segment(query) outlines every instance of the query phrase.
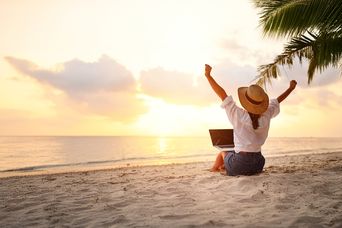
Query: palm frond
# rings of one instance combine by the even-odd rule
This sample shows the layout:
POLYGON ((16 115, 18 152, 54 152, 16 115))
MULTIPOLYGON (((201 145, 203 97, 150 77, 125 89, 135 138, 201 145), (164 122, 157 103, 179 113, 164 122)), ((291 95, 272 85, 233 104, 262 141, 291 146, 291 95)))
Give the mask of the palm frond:
POLYGON ((308 84, 312 81, 315 71, 318 70, 321 72, 330 66, 338 67, 341 62, 342 56, 342 36, 339 36, 334 33, 321 33, 316 39, 312 47, 314 55, 310 58, 308 70, 308 84))
POLYGON ((310 84, 313 79, 315 71, 316 71, 317 66, 317 62, 315 58, 311 58, 313 59, 310 59, 308 69, 308 84, 310 84))
POLYGON ((309 60, 308 75, 308 84, 312 81, 315 71, 318 70, 321 72, 329 66, 337 67, 341 60, 342 56, 342 38, 334 33, 325 33, 316 34, 310 32, 306 35, 302 35, 298 37, 294 37, 285 47, 284 52, 275 58, 274 62, 265 65, 261 65, 258 69, 259 74, 257 83, 260 84, 266 85, 266 82, 270 82, 271 78, 278 78, 280 75, 278 65, 286 65, 291 66, 295 57, 299 58, 300 63, 302 63, 303 58, 309 60))
POLYGON ((326 31, 331 32, 342 31, 342 0, 254 0, 256 6, 261 9, 260 21, 265 35, 274 36, 284 36, 286 37, 297 36, 307 31, 326 31))

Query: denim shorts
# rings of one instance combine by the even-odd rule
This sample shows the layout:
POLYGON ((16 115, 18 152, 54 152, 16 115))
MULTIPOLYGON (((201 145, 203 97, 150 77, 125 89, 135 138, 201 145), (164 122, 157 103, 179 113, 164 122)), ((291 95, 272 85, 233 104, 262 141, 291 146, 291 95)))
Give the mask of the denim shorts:
POLYGON ((235 151, 229 151, 225 156, 224 161, 224 165, 227 172, 227 175, 231 176, 244 175, 251 175, 259 173, 261 173, 263 169, 265 163, 265 159, 261 153, 262 152, 239 153, 235 153, 235 151))

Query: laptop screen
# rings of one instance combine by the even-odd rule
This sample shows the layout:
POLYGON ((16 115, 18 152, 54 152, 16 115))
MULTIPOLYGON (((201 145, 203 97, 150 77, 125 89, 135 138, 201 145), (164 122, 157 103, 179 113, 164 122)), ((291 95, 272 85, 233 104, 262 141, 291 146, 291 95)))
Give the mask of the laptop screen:
POLYGON ((213 146, 227 145, 231 145, 234 146, 233 131, 233 129, 210 129, 209 131, 211 138, 213 146))

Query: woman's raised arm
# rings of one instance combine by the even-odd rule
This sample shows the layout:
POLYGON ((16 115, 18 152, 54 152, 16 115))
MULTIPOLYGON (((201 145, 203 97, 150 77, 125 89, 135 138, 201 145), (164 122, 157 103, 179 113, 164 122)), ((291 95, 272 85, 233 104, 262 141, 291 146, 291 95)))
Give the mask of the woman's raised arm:
POLYGON ((285 99, 286 99, 291 92, 296 88, 297 82, 295 80, 291 80, 290 83, 289 88, 284 92, 277 98, 278 102, 280 103, 285 99))
POLYGON ((210 65, 206 64, 205 65, 205 75, 210 85, 216 94, 220 97, 222 101, 227 97, 227 95, 224 89, 220 86, 217 83, 213 78, 211 75, 211 73, 212 67, 210 65))

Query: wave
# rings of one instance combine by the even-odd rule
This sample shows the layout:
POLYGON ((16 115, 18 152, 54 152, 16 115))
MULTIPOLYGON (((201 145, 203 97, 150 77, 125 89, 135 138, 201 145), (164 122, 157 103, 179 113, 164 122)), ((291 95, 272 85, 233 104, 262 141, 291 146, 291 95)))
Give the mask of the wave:
MULTIPOLYGON (((157 160, 169 161, 169 163, 173 163, 179 161, 187 159, 200 160, 204 161, 203 157, 204 158, 211 157, 213 161, 216 153, 209 153, 205 154, 191 155, 167 156, 140 157, 117 159, 108 160, 90 161, 73 163, 51 164, 31 166, 22 167, 0 170, 0 173, 11 172, 23 172, 40 171, 49 170, 54 168, 73 167, 85 167, 93 165, 97 165, 100 167, 105 165, 109 165, 113 164, 117 167, 121 167, 136 161, 140 161, 139 165, 144 165, 144 162, 152 162, 157 160)), ((342 152, 342 148, 336 148, 335 150, 331 150, 331 148, 321 148, 316 150, 309 149, 299 150, 290 150, 280 154, 272 154, 264 153, 264 157, 274 157, 293 156, 311 154, 320 154, 335 153, 342 152)))
POLYGON ((163 156, 145 157, 123 158, 125 159, 104 160, 96 161, 92 161, 73 163, 51 164, 41 165, 22 167, 0 170, 0 173, 7 172, 26 172, 33 171, 46 170, 55 168, 72 167, 83 166, 96 165, 115 164, 126 163, 137 161, 143 161, 164 160, 174 160, 190 158, 195 158, 213 156, 212 152, 211 154, 190 155, 172 156, 163 156))

